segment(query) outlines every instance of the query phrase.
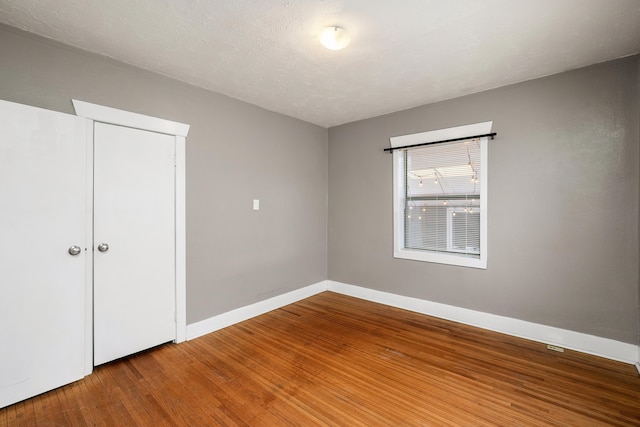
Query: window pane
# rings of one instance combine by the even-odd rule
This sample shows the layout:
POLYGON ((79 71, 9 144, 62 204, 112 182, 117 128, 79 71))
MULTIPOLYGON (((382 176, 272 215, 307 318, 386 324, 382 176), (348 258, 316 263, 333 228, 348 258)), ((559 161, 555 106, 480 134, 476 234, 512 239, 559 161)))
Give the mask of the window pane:
POLYGON ((480 142, 475 140, 463 141, 404 150, 405 170, 405 201, 404 205, 405 221, 405 248, 430 251, 454 253, 479 258, 480 252, 480 195, 481 185, 480 142))
POLYGON ((406 232, 405 237, 405 247, 411 249, 424 249, 440 251, 447 251, 447 213, 446 208, 421 205, 408 207, 407 219, 405 223, 406 232))
POLYGON ((480 238, 479 234, 480 222, 480 215, 477 213, 472 213, 458 212, 456 216, 452 216, 452 250, 479 254, 480 250, 480 238))

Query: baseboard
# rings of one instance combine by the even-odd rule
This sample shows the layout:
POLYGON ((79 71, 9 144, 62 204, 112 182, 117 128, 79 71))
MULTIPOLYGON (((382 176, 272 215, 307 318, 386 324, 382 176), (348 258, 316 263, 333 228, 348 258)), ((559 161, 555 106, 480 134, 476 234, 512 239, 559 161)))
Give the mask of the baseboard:
POLYGON ((510 335, 631 364, 636 366, 640 375, 640 347, 635 345, 596 336, 492 314, 481 312, 415 298, 398 295, 333 281, 326 280, 300 289, 240 308, 191 324, 187 325, 187 341, 304 299, 327 290, 387 305, 510 335))
POLYGON ((560 347, 636 365, 640 372, 640 363, 638 346, 609 339, 572 331, 496 315, 394 294, 328 280, 328 290, 366 300, 412 311, 481 328, 560 347))
POLYGON ((328 281, 323 281, 275 297, 246 306, 191 324, 187 325, 187 340, 193 339, 268 312, 328 290, 328 281))

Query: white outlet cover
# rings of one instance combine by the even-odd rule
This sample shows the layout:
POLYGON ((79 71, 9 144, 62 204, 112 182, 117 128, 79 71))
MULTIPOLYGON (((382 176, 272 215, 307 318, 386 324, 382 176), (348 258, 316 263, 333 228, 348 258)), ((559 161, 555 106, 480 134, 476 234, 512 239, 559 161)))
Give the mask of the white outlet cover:
POLYGON ((260 209, 259 205, 260 203, 259 199, 254 199, 253 202, 253 210, 257 211, 258 210, 260 209))

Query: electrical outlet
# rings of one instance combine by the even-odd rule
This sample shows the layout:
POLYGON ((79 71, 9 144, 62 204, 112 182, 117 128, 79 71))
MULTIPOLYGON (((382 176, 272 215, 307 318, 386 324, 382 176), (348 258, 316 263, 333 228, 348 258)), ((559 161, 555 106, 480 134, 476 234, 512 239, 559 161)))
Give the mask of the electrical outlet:
POLYGON ((565 351, 564 348, 558 346, 552 345, 547 345, 547 349, 550 350, 558 352, 563 352, 565 351))

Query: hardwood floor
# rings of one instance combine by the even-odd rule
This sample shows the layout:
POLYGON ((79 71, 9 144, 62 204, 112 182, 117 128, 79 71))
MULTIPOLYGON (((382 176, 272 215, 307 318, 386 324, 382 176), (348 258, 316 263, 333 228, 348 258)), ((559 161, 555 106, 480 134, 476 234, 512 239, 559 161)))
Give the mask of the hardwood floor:
POLYGON ((169 344, 96 368, 93 374, 75 383, 0 410, 0 426, 281 426, 331 425, 336 426, 640 426, 640 377, 633 366, 573 352, 556 353, 540 344, 327 292, 180 345, 169 344))

